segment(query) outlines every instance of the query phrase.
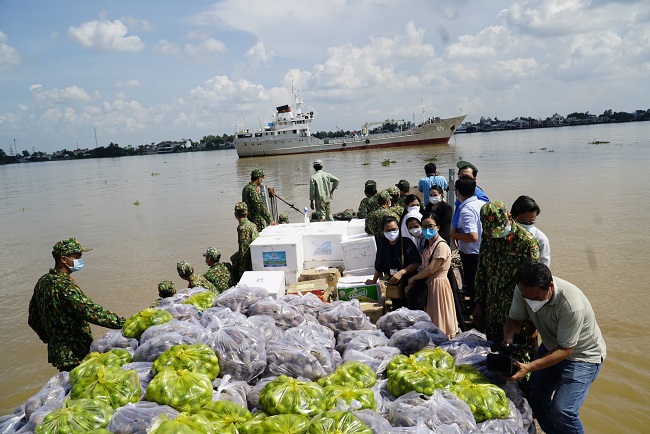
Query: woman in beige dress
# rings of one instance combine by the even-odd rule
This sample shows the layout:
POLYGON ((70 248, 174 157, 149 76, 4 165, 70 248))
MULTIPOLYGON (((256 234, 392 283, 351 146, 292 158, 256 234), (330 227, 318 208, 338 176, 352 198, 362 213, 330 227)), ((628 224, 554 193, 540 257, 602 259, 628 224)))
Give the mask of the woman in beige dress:
POLYGON ((439 227, 435 214, 424 214, 422 221, 422 235, 428 240, 422 255, 422 266, 419 272, 408 280, 407 291, 420 280, 426 279, 426 283, 428 294, 425 310, 435 325, 444 333, 451 337, 459 333, 453 295, 447 275, 451 262, 451 249, 438 232, 439 227))

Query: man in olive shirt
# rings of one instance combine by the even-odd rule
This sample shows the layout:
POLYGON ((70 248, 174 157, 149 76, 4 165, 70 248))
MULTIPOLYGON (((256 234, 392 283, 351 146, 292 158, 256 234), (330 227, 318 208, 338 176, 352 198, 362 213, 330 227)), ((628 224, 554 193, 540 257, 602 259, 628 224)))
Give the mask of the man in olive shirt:
POLYGON ((512 344, 514 335, 519 332, 523 320, 530 319, 538 329, 543 342, 531 363, 518 363, 519 371, 509 380, 518 381, 530 372, 529 384, 531 389, 530 402, 541 428, 548 434, 559 433, 584 433, 578 412, 587 395, 590 386, 597 376, 606 355, 606 346, 590 303, 580 289, 568 282, 553 276, 545 264, 522 264, 516 275, 518 285, 515 290, 510 310, 504 328, 504 345, 512 344))

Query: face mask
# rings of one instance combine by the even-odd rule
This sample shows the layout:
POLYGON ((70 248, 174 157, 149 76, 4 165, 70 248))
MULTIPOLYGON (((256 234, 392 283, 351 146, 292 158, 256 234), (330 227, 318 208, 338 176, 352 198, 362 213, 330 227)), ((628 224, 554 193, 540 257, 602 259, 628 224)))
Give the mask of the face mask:
POLYGON ((437 235, 437 230, 431 228, 427 228, 423 230, 422 231, 423 236, 424 235, 427 240, 429 240, 433 238, 437 235))
POLYGON ((435 205, 436 204, 440 202, 442 198, 440 197, 442 196, 429 196, 429 202, 435 205))
POLYGON ((517 223, 519 226, 525 229, 530 232, 531 228, 535 227, 534 226, 534 224, 530 224, 526 225, 521 223, 517 223))
POLYGON ((394 231, 384 232, 384 236, 390 241, 394 241, 398 238, 399 234, 399 230, 392 230, 394 231))
POLYGON ((504 230, 502 235, 500 236, 495 236, 492 238, 504 238, 510 233, 511 229, 511 225, 509 224, 510 225, 506 226, 504 230))
POLYGON ((525 299, 526 302, 533 312, 537 312, 538 311, 547 303, 548 303, 549 299, 543 300, 535 300, 525 299))
POLYGON ((83 268, 84 264, 83 259, 78 259, 68 258, 71 259, 73 262, 73 264, 70 268, 69 266, 71 274, 73 272, 79 271, 83 268))
POLYGON ((409 229, 409 233, 413 236, 415 237, 419 237, 422 233, 422 232, 421 228, 411 228, 413 229, 409 229))
POLYGON ((407 211, 410 212, 417 210, 419 211, 420 207, 416 205, 417 206, 413 206, 407 207, 407 211))

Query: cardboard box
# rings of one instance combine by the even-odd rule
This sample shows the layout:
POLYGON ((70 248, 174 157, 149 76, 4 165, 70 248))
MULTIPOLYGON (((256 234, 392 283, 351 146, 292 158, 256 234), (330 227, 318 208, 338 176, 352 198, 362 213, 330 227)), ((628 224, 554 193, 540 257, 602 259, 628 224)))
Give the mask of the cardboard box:
POLYGON ((345 269, 350 270, 354 270, 374 267, 377 251, 375 237, 371 235, 363 234, 345 238, 341 243, 341 247, 345 269))
POLYGON ((330 287, 336 288, 338 281, 341 276, 340 272, 338 268, 327 268, 323 269, 308 269, 303 271, 298 279, 299 282, 316 280, 319 279, 325 279, 330 287))
POLYGON ((321 300, 325 300, 325 293, 328 289, 329 285, 326 279, 315 279, 317 280, 302 281, 293 283, 289 286, 288 293, 300 293, 304 294, 310 292, 318 296, 321 300))
POLYGON ((299 277, 303 271, 301 268, 300 270, 296 271, 286 271, 285 274, 285 283, 287 286, 293 283, 299 282, 298 281, 299 277))
POLYGON ((277 271, 296 272, 303 269, 304 258, 303 251, 303 241, 301 236, 267 236, 263 237, 259 237, 252 242, 250 246, 253 271, 277 271))
POLYGON ((360 306, 364 314, 365 314, 369 317, 371 322, 375 324, 380 317, 384 314, 384 308, 382 304, 376 303, 371 303, 365 302, 360 304, 360 306))
POLYGON ((329 222, 312 222, 307 227, 303 235, 303 248, 305 261, 342 261, 343 259, 341 248, 341 242, 347 233, 347 221, 331 221, 329 222))
POLYGON ((348 222, 347 229, 347 236, 353 236, 357 235, 366 234, 365 229, 365 219, 353 219, 348 222))
POLYGON ((381 292, 377 284, 366 285, 365 280, 372 279, 373 275, 367 275, 365 276, 352 276, 340 278, 337 287, 338 300, 347 301, 353 299, 357 299, 361 302, 382 302, 381 292))
POLYGON ((240 285, 246 285, 250 287, 260 287, 266 289, 273 298, 278 299, 285 295, 285 271, 245 271, 243 274, 239 282, 240 285))
POLYGON ((399 286, 395 285, 385 285, 385 295, 386 299, 399 299, 403 298, 404 293, 403 289, 399 286))

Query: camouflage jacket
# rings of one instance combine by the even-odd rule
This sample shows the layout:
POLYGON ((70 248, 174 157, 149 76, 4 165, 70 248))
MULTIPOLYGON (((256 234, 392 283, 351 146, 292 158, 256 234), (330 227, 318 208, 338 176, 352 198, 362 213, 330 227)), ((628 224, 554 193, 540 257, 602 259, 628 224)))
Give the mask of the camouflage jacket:
POLYGON ((400 217, 390 208, 381 207, 376 210, 370 213, 367 217, 365 223, 365 229, 366 233, 380 237, 383 235, 383 231, 381 225, 382 218, 386 215, 390 215, 394 217, 399 221, 400 217))
POLYGON ((248 210, 248 219, 256 225, 259 232, 264 228, 266 224, 270 224, 272 218, 270 214, 262 200, 261 196, 255 185, 251 182, 244 187, 242 191, 242 202, 246 203, 248 210))
POLYGON ((218 293, 220 293, 228 289, 233 285, 231 273, 231 268, 230 264, 218 262, 212 266, 204 273, 204 277, 212 283, 215 287, 218 293))
POLYGON ((189 276, 189 283, 188 288, 202 287, 212 292, 217 293, 218 292, 214 285, 207 279, 202 275, 195 273, 189 276))
POLYGON ((361 219, 365 219, 372 211, 376 210, 379 206, 377 203, 375 196, 365 198, 360 202, 357 214, 357 217, 361 219))
POLYGON ((109 328, 118 329, 123 326, 124 319, 96 304, 86 296, 69 275, 54 269, 50 269, 49 273, 42 276, 37 282, 29 306, 29 314, 28 323, 44 343, 48 344, 48 361, 57 368, 65 366, 76 365, 89 353, 90 345, 93 340, 89 323, 109 328))
POLYGON ((236 276, 233 276, 233 281, 238 282, 242 274, 246 271, 252 270, 252 264, 250 250, 250 245, 259 235, 256 225, 251 222, 246 218, 242 219, 237 228, 239 249, 231 258, 234 268, 236 272, 236 276))
POLYGON ((398 222, 401 218, 401 217, 404 213, 404 207, 397 204, 390 206, 389 208, 392 212, 394 214, 398 216, 398 222))

